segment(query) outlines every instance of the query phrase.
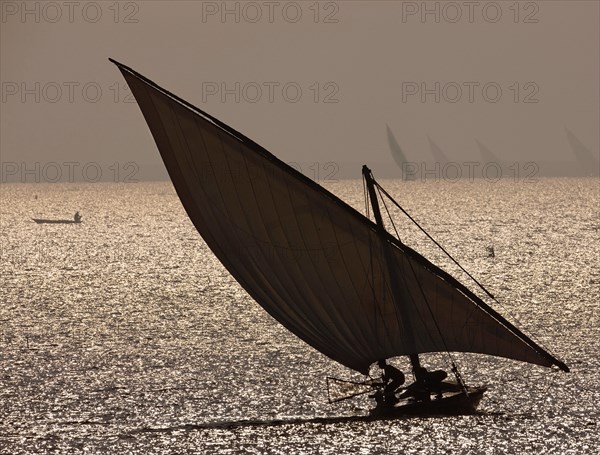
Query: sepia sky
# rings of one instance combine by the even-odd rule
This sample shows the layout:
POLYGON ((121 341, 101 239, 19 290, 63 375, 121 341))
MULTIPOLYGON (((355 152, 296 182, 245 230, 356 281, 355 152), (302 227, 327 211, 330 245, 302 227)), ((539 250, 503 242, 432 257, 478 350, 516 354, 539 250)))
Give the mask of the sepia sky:
POLYGON ((501 160, 570 162, 575 159, 567 137, 566 128, 598 159, 600 144, 599 42, 600 3, 596 1, 403 2, 399 1, 271 2, 134 1, 128 2, 26 2, 1 0, 0 77, 2 84, 0 122, 1 161, 43 166, 51 162, 60 164, 98 162, 106 173, 110 163, 136 163, 141 177, 153 177, 162 165, 152 137, 117 68, 106 60, 111 56, 246 134, 285 161, 307 166, 311 163, 338 163, 344 176, 360 176, 360 163, 371 164, 376 172, 395 165, 388 143, 387 124, 409 161, 434 160, 428 136, 452 161, 482 160, 476 138, 501 160))

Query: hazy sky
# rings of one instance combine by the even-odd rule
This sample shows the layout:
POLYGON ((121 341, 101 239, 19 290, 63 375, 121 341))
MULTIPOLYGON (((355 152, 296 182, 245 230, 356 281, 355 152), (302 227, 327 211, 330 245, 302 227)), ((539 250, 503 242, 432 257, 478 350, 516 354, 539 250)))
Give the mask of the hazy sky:
POLYGON ((394 166, 386 135, 387 123, 409 159, 432 159, 427 134, 452 160, 481 160, 475 139, 479 140, 497 156, 507 160, 574 160, 565 132, 567 127, 597 158, 600 147, 599 36, 600 9, 598 1, 402 2, 347 1, 331 2, 203 2, 199 1, 67 2, 27 2, 2 0, 0 76, 2 83, 0 147, 2 162, 65 162, 136 163, 144 170, 161 162, 137 104, 128 103, 129 92, 117 68, 106 59, 113 57, 248 135, 287 162, 371 163, 375 167, 394 166))

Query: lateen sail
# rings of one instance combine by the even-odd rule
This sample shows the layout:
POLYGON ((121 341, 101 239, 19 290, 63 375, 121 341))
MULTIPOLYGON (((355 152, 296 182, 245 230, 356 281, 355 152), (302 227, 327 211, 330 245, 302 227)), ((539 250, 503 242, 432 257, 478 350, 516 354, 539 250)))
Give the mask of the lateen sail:
POLYGON ((378 359, 402 355, 449 350, 490 354, 548 366, 555 364, 566 370, 565 365, 530 340, 449 275, 389 235, 379 233, 374 223, 333 195, 284 163, 245 136, 172 94, 124 65, 114 62, 120 68, 144 115, 178 194, 191 220, 212 251, 244 289, 276 320, 317 350, 346 366, 363 373, 378 359), (390 275, 383 249, 389 249, 395 268, 390 275))

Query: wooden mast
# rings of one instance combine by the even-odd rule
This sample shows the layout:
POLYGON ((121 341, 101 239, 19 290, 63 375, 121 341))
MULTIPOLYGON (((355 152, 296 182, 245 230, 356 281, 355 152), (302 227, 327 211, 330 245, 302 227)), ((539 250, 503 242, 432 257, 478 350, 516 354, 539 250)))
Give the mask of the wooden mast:
MULTIPOLYGON (((367 187, 368 192, 377 226, 382 234, 386 233, 381 214, 375 189, 374 180, 371 170, 365 165, 363 165, 362 171, 367 187)), ((393 261, 387 248, 384 248, 384 255, 390 276, 391 285, 395 295, 400 295, 400 292, 396 278, 393 274, 394 267, 392 267, 393 261)), ((421 366, 418 353, 414 352, 408 356, 410 360, 415 377, 421 366)), ((414 348, 414 335, 409 327, 407 334, 414 348)), ((402 311, 403 315, 406 315, 406 311, 402 311)))

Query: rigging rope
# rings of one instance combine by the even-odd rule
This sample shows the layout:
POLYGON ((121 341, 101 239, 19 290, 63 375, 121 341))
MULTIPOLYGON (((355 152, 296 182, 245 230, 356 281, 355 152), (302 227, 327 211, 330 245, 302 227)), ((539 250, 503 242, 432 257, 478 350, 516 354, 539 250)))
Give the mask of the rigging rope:
MULTIPOLYGON (((468 393, 464 382, 456 364, 448 348, 441 330, 424 291, 418 278, 411 261, 408 261, 410 267, 421 294, 428 308, 431 318, 433 321, 441 339, 446 353, 449 359, 451 366, 451 370, 454 374, 458 382, 463 389, 464 393, 468 396, 468 393)), ((385 199, 382 196, 382 190, 395 204, 395 202, 376 181, 374 181, 380 197, 398 240, 400 240, 400 237, 391 214, 388 209, 385 199)))
POLYGON ((386 202, 385 204, 385 199, 382 197, 380 188, 378 187, 380 186, 375 183, 377 185, 377 189, 379 193, 379 197, 380 197, 390 221, 398 239, 398 240, 402 241, 397 230, 394 222, 389 211, 386 202))
POLYGON ((495 301, 499 303, 495 297, 475 278, 446 250, 415 220, 410 214, 395 201, 391 195, 375 181, 375 184, 392 202, 398 208, 423 232, 426 236, 448 256, 454 263, 476 283, 487 295, 495 301))
MULTIPOLYGON (((476 279, 446 250, 398 203, 384 188, 380 186, 378 182, 374 180, 374 183, 380 192, 381 192, 399 209, 439 248, 469 277, 496 303, 506 309, 507 308, 476 279)), ((544 345, 531 334, 528 336, 543 349, 545 349, 544 345)), ((521 325, 523 325, 511 312, 507 310, 510 315, 515 321, 521 325)), ((389 211, 387 215, 391 217, 389 211)))
POLYGON ((363 175, 363 191, 365 206, 365 211, 367 218, 369 218, 370 220, 370 215, 368 203, 369 202, 367 192, 367 185, 365 177, 363 175))
MULTIPOLYGON (((376 301, 375 280, 375 275, 373 258, 371 237, 369 235, 369 267, 371 275, 372 281, 368 279, 367 280, 371 289, 373 297, 373 301, 376 301)), ((367 190, 367 185, 365 177, 363 175, 363 186, 365 206, 366 213, 368 218, 370 216, 369 209, 369 198, 367 190)), ((376 325, 377 323, 377 315, 379 307, 376 305, 374 305, 375 318, 374 319, 376 325)), ((379 310, 379 315, 383 320, 383 316, 379 310)))
MULTIPOLYGON (((468 396, 468 391, 456 364, 448 348, 441 330, 434 315, 425 293, 414 269, 411 261, 408 261, 415 280, 418 286, 423 299, 427 306, 432 319, 438 332, 451 365, 451 370, 454 374, 458 383, 462 388, 466 396, 468 396)), ((382 191, 400 208, 402 209, 380 185, 373 179, 372 180, 374 189, 376 188, 393 228, 399 241, 401 239, 385 200, 382 195, 382 191)), ((371 190, 367 194, 366 187, 368 184, 366 177, 363 177, 364 186, 363 186, 366 208, 368 208, 368 200, 371 196, 371 190)), ((383 219, 381 219, 382 227, 385 231, 385 227, 383 224, 383 219)), ((373 195, 377 198, 377 196, 373 191, 373 195)), ((377 204, 376 200, 373 204, 377 204)))

